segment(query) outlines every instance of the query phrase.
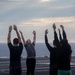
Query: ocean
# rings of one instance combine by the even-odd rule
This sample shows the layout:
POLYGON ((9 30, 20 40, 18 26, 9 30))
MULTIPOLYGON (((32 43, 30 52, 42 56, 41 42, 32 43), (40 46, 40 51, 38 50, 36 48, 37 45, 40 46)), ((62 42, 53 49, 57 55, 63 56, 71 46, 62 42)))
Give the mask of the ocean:
MULTIPOLYGON (((36 48, 36 57, 49 57, 50 55, 50 53, 46 47, 47 46, 43 43, 36 43, 35 50, 36 48)), ((10 55, 8 47, 6 43, 0 43, 0 58, 9 58, 10 55)), ((72 56, 75 56, 75 43, 70 43, 72 50, 72 56)), ((27 56, 27 53, 24 47, 23 50, 21 58, 22 56, 23 58, 27 56)), ((52 47, 52 44, 51 45, 52 47)))

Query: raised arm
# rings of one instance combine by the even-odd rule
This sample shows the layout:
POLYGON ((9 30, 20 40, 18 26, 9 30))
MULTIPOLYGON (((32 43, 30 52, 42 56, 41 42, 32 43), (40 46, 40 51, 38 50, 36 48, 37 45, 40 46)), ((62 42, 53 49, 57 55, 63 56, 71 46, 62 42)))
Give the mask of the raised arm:
POLYGON ((54 22, 53 26, 54 34, 54 39, 56 43, 56 46, 59 47, 60 45, 58 37, 56 31, 56 26, 54 22))
POLYGON ((65 30, 64 31, 64 26, 62 25, 59 26, 61 27, 63 34, 62 32, 63 36, 64 37, 62 38, 67 40, 67 36, 65 30))
POLYGON ((58 29, 59 35, 60 42, 62 39, 62 38, 61 34, 60 29, 58 29))
POLYGON ((14 25, 14 29, 16 32, 19 42, 20 43, 22 43, 21 38, 16 25, 14 25))
POLYGON ((26 45, 26 42, 23 35, 22 31, 19 31, 21 35, 24 45, 26 45))
POLYGON ((54 40, 57 41, 58 41, 58 37, 56 31, 56 26, 54 22, 53 26, 54 34, 54 40))
POLYGON ((45 30, 45 43, 49 51, 53 50, 52 49, 52 48, 48 42, 47 33, 48 35, 48 30, 49 29, 45 30))
POLYGON ((7 39, 7 43, 11 43, 11 36, 12 26, 9 26, 9 30, 7 39))
POLYGON ((33 42, 35 45, 36 41, 36 31, 33 31, 34 36, 33 37, 33 42))

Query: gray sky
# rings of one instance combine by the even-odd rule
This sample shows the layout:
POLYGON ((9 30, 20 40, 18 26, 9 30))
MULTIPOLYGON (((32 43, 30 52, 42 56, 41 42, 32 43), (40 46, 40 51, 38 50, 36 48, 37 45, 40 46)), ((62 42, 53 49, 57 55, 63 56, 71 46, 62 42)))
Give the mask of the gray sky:
MULTIPOLYGON (((48 33, 49 41, 52 42, 53 40, 53 33, 52 24, 55 23, 56 23, 58 29, 60 26, 58 25, 62 25, 61 24, 65 26, 65 28, 68 38, 69 42, 75 42, 75 34, 74 36, 75 32, 75 0, 0 0, 0 43, 4 43, 7 42, 7 37, 9 24, 10 25, 16 24, 18 27, 18 29, 22 31, 26 40, 30 38, 32 41, 33 37, 32 31, 35 30, 36 30, 37 34, 37 42, 44 42, 44 33, 45 29, 49 29, 49 35, 48 33)), ((13 29, 12 34, 12 40, 15 36, 16 38, 16 35, 13 29)))

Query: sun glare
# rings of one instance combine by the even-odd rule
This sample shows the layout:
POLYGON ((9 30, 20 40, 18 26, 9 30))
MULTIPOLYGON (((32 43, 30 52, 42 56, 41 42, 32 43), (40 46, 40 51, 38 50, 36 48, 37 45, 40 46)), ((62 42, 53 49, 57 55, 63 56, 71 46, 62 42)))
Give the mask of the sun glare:
POLYGON ((51 0, 49 0, 41 0, 41 2, 47 2, 51 0))

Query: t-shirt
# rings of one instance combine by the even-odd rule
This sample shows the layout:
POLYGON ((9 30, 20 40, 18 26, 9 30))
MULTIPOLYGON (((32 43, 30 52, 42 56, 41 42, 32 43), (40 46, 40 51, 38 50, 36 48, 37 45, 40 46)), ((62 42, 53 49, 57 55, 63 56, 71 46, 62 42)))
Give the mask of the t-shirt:
POLYGON ((27 53, 27 58, 35 58, 36 56, 35 48, 35 44, 33 43, 29 44, 26 44, 25 46, 27 53))
POLYGON ((10 66, 14 67, 15 66, 21 66, 21 56, 23 48, 23 44, 21 43, 20 42, 19 46, 14 46, 10 43, 8 43, 8 45, 10 52, 10 66))
MULTIPOLYGON (((50 53, 50 65, 57 65, 58 63, 58 55, 59 47, 55 48, 57 47, 53 47, 48 43, 48 39, 46 34, 45 36, 45 43, 50 53)), ((57 40, 58 41, 56 32, 54 32, 55 36, 55 40, 58 44, 57 40)))
POLYGON ((48 51, 50 51, 50 63, 51 65, 59 63, 58 62, 58 48, 52 48, 48 51))
POLYGON ((70 59, 72 50, 71 49, 70 45, 68 44, 66 48, 66 46, 64 47, 62 46, 59 52, 59 56, 58 67, 59 70, 70 70, 71 69, 70 64, 70 59))

